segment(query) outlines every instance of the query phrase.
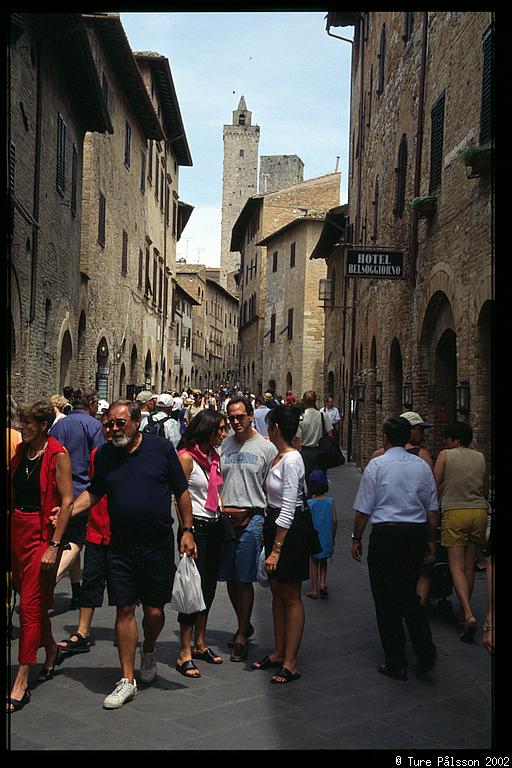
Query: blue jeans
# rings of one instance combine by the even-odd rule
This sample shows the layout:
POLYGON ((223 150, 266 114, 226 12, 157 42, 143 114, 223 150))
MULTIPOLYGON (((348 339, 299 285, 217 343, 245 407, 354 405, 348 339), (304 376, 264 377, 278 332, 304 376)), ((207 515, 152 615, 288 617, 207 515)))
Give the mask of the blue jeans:
POLYGON ((256 582, 258 562, 263 543, 263 525, 264 519, 263 515, 254 514, 247 526, 234 527, 235 541, 226 544, 224 556, 219 569, 218 581, 229 581, 234 580, 246 583, 256 582))

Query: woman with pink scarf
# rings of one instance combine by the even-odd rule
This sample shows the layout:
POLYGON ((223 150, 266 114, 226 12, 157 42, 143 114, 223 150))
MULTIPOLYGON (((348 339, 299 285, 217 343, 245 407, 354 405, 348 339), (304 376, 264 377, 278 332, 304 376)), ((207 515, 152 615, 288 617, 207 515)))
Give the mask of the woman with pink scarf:
POLYGON ((220 467, 220 458, 217 450, 226 435, 227 429, 224 414, 211 410, 202 410, 192 418, 183 436, 184 447, 178 450, 178 455, 189 484, 189 491, 192 503, 194 536, 197 547, 196 565, 201 576, 201 585, 206 608, 202 612, 191 614, 177 614, 180 626, 181 651, 176 663, 176 670, 188 678, 197 678, 202 675, 192 659, 214 664, 222 664, 222 658, 211 650, 206 643, 206 630, 208 613, 214 598, 217 584, 217 576, 225 538, 219 494, 219 489, 223 482, 220 467), (193 648, 191 644, 193 630, 195 630, 195 642, 193 648))

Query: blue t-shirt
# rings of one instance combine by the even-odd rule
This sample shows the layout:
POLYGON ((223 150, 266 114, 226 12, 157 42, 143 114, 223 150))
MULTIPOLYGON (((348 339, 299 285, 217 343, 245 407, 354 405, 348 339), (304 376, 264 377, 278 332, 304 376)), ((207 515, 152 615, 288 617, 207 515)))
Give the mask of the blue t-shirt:
POLYGON ((89 472, 90 454, 93 449, 101 446, 105 443, 101 422, 82 410, 74 410, 64 418, 53 424, 48 433, 57 439, 68 450, 72 465, 73 490, 75 498, 84 490, 89 489, 89 472))
POLYGON ((141 542, 149 544, 161 542, 172 534, 171 493, 179 498, 189 486, 173 445, 167 439, 153 435, 143 435, 141 443, 132 454, 109 443, 103 446, 95 455, 95 473, 89 489, 92 494, 99 496, 107 494, 113 545, 141 542))
POLYGON ((313 524, 319 535, 320 543, 322 547, 322 551, 311 556, 318 560, 329 558, 332 556, 334 548, 333 541, 333 500, 330 496, 323 499, 314 498, 308 499, 308 503, 311 513, 313 524))

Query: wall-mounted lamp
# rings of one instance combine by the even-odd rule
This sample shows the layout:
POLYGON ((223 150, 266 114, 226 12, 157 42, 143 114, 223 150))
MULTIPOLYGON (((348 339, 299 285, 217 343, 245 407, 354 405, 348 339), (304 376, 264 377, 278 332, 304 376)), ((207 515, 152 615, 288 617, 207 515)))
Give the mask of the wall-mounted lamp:
POLYGON ((404 409, 408 409, 412 410, 413 404, 413 390, 411 382, 407 382, 403 384, 402 391, 402 401, 404 409))
POLYGON ((375 387, 375 403, 379 405, 383 404, 382 403, 383 395, 383 391, 382 382, 376 382, 375 387))
POLYGON ((428 385, 428 402, 430 403, 434 403, 435 401, 435 385, 428 385))
POLYGON ((456 409, 458 413, 465 415, 469 414, 470 408, 470 386, 469 381, 465 381, 460 382, 456 389, 456 409))

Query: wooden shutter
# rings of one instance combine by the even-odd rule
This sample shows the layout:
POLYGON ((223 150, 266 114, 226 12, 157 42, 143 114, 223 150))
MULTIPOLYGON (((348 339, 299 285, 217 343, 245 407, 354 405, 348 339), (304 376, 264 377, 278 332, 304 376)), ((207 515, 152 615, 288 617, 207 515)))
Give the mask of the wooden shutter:
POLYGON ((57 148, 57 189, 63 196, 65 189, 65 154, 66 132, 66 125, 62 116, 59 112, 57 121, 58 125, 57 148))
POLYGON ((106 217, 106 199, 104 194, 100 191, 99 204, 98 234, 98 242, 100 246, 105 247, 105 239, 106 217))
POLYGON ((494 29, 491 27, 484 37, 483 44, 483 69, 481 110, 480 133, 480 144, 484 144, 491 141, 494 137, 494 89, 493 85, 494 67, 494 29))
POLYGON ((432 195, 441 183, 442 172, 443 150, 444 117, 445 105, 445 96, 443 92, 434 105, 431 112, 431 143, 430 166, 430 180, 429 193, 432 195))

